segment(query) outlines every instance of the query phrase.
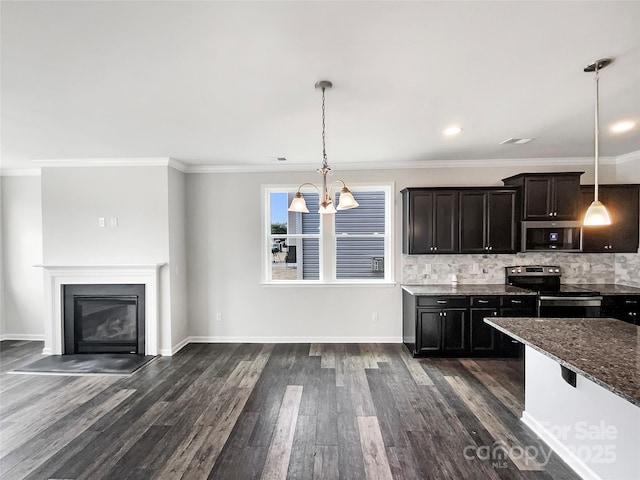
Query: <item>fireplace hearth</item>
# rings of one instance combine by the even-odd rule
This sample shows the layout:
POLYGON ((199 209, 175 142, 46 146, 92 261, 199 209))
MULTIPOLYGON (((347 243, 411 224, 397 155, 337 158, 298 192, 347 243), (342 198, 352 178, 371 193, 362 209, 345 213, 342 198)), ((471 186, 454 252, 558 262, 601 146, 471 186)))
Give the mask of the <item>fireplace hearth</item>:
POLYGON ((145 284, 74 284, 63 286, 64 354, 115 353, 126 353, 145 354, 145 284))

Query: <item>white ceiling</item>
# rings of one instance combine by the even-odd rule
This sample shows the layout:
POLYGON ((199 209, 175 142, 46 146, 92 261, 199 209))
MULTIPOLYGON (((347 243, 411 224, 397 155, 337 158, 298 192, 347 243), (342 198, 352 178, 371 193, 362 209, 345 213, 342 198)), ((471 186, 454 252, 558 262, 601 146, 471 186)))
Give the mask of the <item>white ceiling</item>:
POLYGON ((349 163, 375 165, 445 160, 588 157, 593 155, 594 76, 581 71, 596 58, 612 56, 616 61, 601 73, 601 156, 616 156, 640 150, 640 2, 636 1, 566 2, 397 2, 2 2, 1 128, 3 168, 33 168, 33 160, 139 157, 173 157, 188 165, 260 167, 276 163, 276 157, 287 157, 287 165, 321 163, 320 92, 313 89, 316 80, 330 79, 335 87, 327 93, 327 150, 331 166, 345 170, 349 163), (607 126, 619 119, 635 119, 639 124, 631 133, 612 135, 607 126), (445 139, 441 132, 449 124, 463 125, 463 135, 445 139), (537 139, 526 145, 498 145, 504 139, 523 136, 537 139))

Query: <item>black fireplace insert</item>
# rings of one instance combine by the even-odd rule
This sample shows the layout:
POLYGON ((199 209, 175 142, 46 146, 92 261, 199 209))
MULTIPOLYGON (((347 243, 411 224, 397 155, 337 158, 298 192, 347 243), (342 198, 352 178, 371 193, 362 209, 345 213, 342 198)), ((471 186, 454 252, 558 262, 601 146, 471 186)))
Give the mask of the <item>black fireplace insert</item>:
POLYGON ((63 285, 64 305, 64 354, 101 353, 127 353, 144 354, 145 298, 145 284, 84 284, 80 285, 63 285))

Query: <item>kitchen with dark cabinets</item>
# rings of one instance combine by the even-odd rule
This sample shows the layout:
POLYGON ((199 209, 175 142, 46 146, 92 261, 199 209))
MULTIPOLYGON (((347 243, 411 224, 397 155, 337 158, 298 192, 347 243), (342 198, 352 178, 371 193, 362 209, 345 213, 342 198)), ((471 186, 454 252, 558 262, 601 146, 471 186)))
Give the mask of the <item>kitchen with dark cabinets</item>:
MULTIPOLYGON (((524 173, 503 179, 504 187, 465 187, 407 188, 402 190, 403 212, 403 252, 405 259, 417 256, 423 263, 421 281, 403 282, 403 341, 413 356, 476 357, 513 357, 521 354, 521 344, 486 324, 485 317, 538 317, 539 313, 536 291, 519 290, 497 282, 495 272, 488 273, 486 266, 476 273, 473 282, 457 284, 457 272, 464 271, 468 277, 471 266, 477 270, 477 262, 491 263, 492 270, 501 269, 510 264, 525 265, 552 265, 563 262, 582 266, 584 275, 576 275, 574 267, 567 281, 566 289, 589 290, 600 297, 599 315, 637 324, 640 307, 640 288, 617 283, 614 274, 615 254, 638 253, 640 222, 640 185, 601 185, 599 189, 600 198, 609 210, 613 224, 603 227, 581 227, 581 220, 594 195, 593 185, 580 185, 581 172, 556 172, 552 173, 524 173), (574 253, 549 250, 521 251, 522 221, 545 225, 575 225, 581 234, 581 249, 574 253), (429 284, 431 263, 448 262, 452 273, 447 279, 441 274, 429 284), (482 273, 492 280, 481 286, 482 273)), ((415 269, 416 261, 406 262, 415 269)))

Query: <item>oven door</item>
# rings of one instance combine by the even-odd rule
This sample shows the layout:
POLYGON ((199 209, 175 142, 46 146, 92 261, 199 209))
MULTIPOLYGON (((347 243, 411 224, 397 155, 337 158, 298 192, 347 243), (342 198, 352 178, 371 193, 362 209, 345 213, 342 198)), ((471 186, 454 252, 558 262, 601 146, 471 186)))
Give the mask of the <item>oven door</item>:
POLYGON ((584 297, 539 296, 538 299, 538 317, 580 318, 599 318, 601 312, 602 296, 584 297))

